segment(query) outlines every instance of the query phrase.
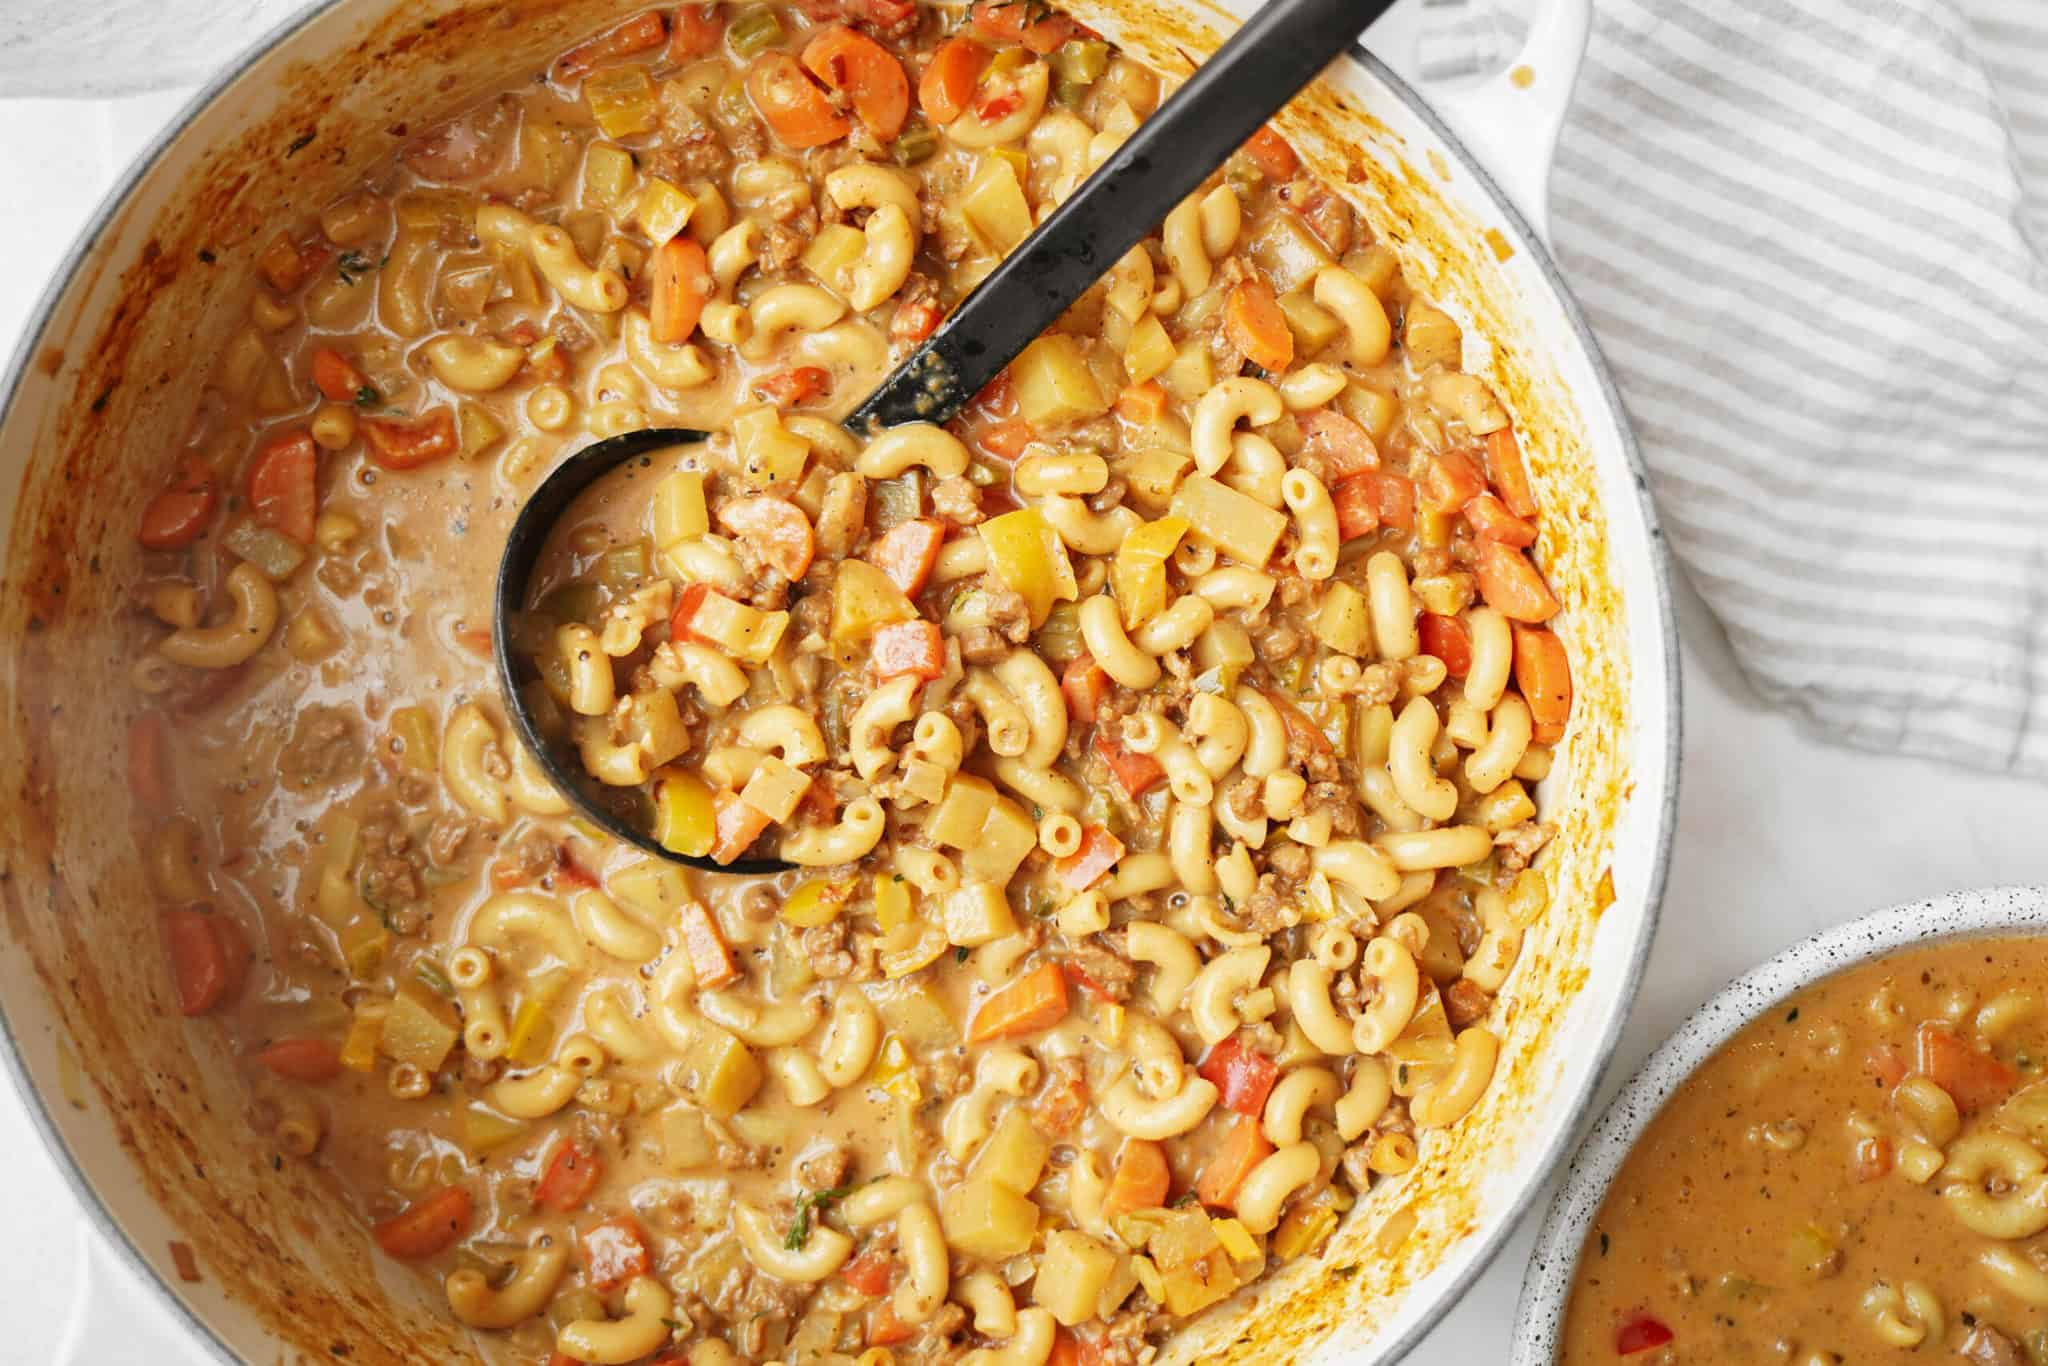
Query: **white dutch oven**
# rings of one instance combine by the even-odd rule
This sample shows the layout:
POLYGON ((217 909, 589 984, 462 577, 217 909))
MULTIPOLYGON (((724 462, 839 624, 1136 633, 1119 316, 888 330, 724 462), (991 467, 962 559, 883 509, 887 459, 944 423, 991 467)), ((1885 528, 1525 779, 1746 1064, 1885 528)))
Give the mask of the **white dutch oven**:
MULTIPOLYGON (((247 1097, 214 1029, 177 1025, 119 768, 131 636, 120 603, 140 503, 159 484, 197 398, 196 379, 238 315, 252 256, 280 221, 315 210, 405 137, 618 14, 617 0, 340 0, 315 6, 254 48, 190 106, 103 206, 42 302, 0 393, 0 488, 6 592, 0 595, 0 924, 0 1013, 10 1071, 88 1210, 221 1360, 344 1359, 369 1366, 477 1356, 430 1291, 379 1258, 314 1170, 276 1170, 242 1119, 247 1097), (185 1284, 172 1269, 173 1239, 195 1249, 202 1278, 185 1284)), ((1566 1151, 1631 1004, 1653 931, 1675 813, 1679 678, 1665 554, 1614 388, 1536 233, 1547 162, 1586 31, 1589 0, 1551 0, 1515 72, 1427 106, 1378 60, 1357 51, 1283 125, 1313 167, 1350 192, 1414 281, 1466 323, 1467 367, 1490 377, 1514 413, 1547 512, 1541 557, 1568 610, 1558 624, 1573 657, 1579 701, 1563 759, 1539 797, 1560 834, 1545 862, 1554 898, 1503 1001, 1506 1046, 1494 1090, 1465 1123, 1427 1145, 1425 1165, 1362 1202, 1323 1254, 1200 1320, 1173 1343, 1172 1356, 1291 1361, 1316 1344, 1348 1361, 1390 1361, 1415 1342, 1477 1274, 1566 1151), (1448 122, 1495 151, 1491 177, 1452 135, 1448 122)), ((1235 19, 1191 0, 1078 0, 1076 15, 1168 72, 1213 49, 1235 19)), ((1413 39, 1394 26, 1374 33, 1375 46, 1396 52, 1413 39)))
POLYGON ((1788 997, 1821 980, 1896 951, 1958 937, 2048 934, 2048 887, 2004 887, 1954 893, 1873 912, 1803 940, 1726 986, 1691 1016, 1646 1061, 1600 1117, 1572 1162, 1535 1245, 1522 1287, 1511 1366, 1554 1366, 1582 1246, 1611 1186, 1635 1144, 1675 1092, 1731 1039, 1788 997))

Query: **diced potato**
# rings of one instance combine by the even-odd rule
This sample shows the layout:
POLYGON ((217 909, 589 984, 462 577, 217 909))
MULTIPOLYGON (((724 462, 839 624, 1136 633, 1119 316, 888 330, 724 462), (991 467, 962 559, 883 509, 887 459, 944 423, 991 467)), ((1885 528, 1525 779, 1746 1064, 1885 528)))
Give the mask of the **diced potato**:
POLYGON ((1197 638, 1193 651, 1197 679, 1215 672, 1226 689, 1233 686, 1239 677, 1257 658, 1247 629, 1237 622, 1219 617, 1197 638))
POLYGON ((696 208, 696 200, 689 192, 660 177, 651 177, 641 192, 634 210, 636 220, 650 241, 659 245, 684 232, 696 208))
POLYGON ((610 143, 592 142, 585 155, 584 170, 584 194, 587 201, 597 207, 608 207, 620 201, 632 186, 636 172, 633 157, 626 149, 610 143))
POLYGON ((967 1174, 968 1181, 987 1181, 1021 1194, 1028 1194, 1040 1180, 1052 1144, 1038 1131, 1026 1110, 1014 1108, 1007 1112, 971 1162, 967 1174))
POLYGON ((719 1119, 730 1118, 749 1102, 764 1081, 764 1073, 748 1047, 728 1031, 702 1020, 693 1024, 691 1046, 682 1059, 682 1088, 704 1111, 719 1119))
POLYGON ((322 613, 317 610, 307 610, 294 617, 286 628, 285 641, 287 652, 303 663, 316 663, 330 655, 342 644, 341 639, 322 613))
POLYGON ((1161 1269, 1166 1309, 1177 1317, 1191 1316, 1228 1296, 1237 1288, 1238 1280, 1228 1255, 1221 1246, 1216 1246, 1200 1258, 1176 1267, 1161 1269))
POLYGON ((475 1153, 488 1153, 524 1137, 530 1130, 529 1122, 506 1116, 478 1101, 469 1104, 463 1112, 463 1144, 466 1149, 475 1153))
POLYGON ((1017 926, 1000 882, 977 880, 949 894, 942 908, 947 941, 956 946, 977 947, 1016 932, 1017 926))
POLYGON ((1353 383, 1340 393, 1336 400, 1336 407, 1368 431, 1376 442, 1383 441, 1392 430, 1399 413, 1399 404, 1393 395, 1353 383))
POLYGON ((991 1182, 969 1180, 949 1188, 942 1197, 940 1214, 944 1238, 953 1249, 966 1255, 1000 1260, 1027 1252, 1035 1235, 1039 1214, 1038 1208, 1028 1197, 991 1182))
POLYGON ((1132 501, 1144 509, 1155 512, 1166 507, 1182 477, 1192 465, 1192 458, 1187 452, 1162 446, 1153 446, 1139 450, 1124 460, 1121 471, 1128 483, 1132 501))
POLYGON ((704 534, 710 528, 704 492, 705 473, 698 470, 676 470, 662 479, 655 491, 651 506, 651 537, 658 548, 665 549, 704 534))
POLYGON ((645 918, 664 924, 689 897, 689 888, 681 869, 676 865, 654 858, 644 858, 611 872, 605 879, 605 891, 616 901, 645 918))
POLYGON ((700 1111, 684 1103, 675 1103, 660 1111, 656 1117, 665 1166, 671 1171, 712 1165, 717 1161, 716 1148, 700 1111))
POLYGON ((1010 372, 1020 417, 1037 428, 1093 418, 1109 410, 1110 401, 1102 392, 1076 340, 1067 334, 1049 334, 1036 339, 1011 363, 1010 372))
POLYGON ((1308 284, 1318 270, 1333 263, 1330 253, 1297 216, 1288 212, 1270 215, 1245 248, 1277 293, 1283 294, 1308 284))
POLYGON ((480 455, 505 437, 505 428, 487 409, 478 404, 465 401, 458 408, 458 436, 463 456, 471 458, 480 455))
POLYGON ((925 837, 933 843, 965 849, 979 834, 988 815, 998 798, 995 788, 986 780, 970 774, 961 774, 956 776, 924 827, 925 837))
POLYGON ((759 490, 793 488, 799 484, 809 453, 809 443, 785 429, 774 407, 762 406, 746 410, 733 417, 731 428, 738 454, 743 478, 751 486, 759 490))
POLYGON ((988 554, 989 567, 1005 585, 1025 599, 1033 628, 1043 625, 1055 602, 1078 598, 1078 583, 1065 544, 1037 508, 1025 507, 982 523, 978 530, 988 554))
POLYGON ((788 614, 785 610, 765 613, 716 592, 707 593, 689 622, 689 632, 715 645, 733 657, 756 663, 764 662, 774 650, 787 626, 788 614))
POLYGON ((663 688, 654 689, 633 695, 627 721, 627 733, 643 752, 649 767, 658 767, 677 758, 689 748, 690 738, 688 728, 682 719, 674 694, 663 688))
POLYGON ((913 620, 918 614, 908 598, 880 569, 862 560, 848 559, 841 563, 833 583, 831 635, 836 644, 860 644, 866 642, 879 626, 913 620))
POLYGON ((388 1001, 366 1000, 355 1007, 348 1032, 339 1051, 342 1066, 354 1071, 367 1072, 373 1070, 385 1022, 391 1007, 388 1001))
POLYGON ((476 201, 468 194, 457 189, 422 189, 405 191, 394 200, 394 216, 399 231, 428 232, 447 238, 470 235, 473 229, 476 201))
POLYGON ((959 202, 962 215, 976 237, 995 254, 1007 254, 1026 238, 1033 229, 1032 213, 1015 169, 1007 160, 999 156, 983 157, 974 176, 962 193, 959 202))
POLYGON ((773 755, 765 755, 740 794, 740 801, 779 823, 788 821, 811 784, 809 776, 773 755))
POLYGON ((442 300, 460 316, 472 320, 481 318, 498 284, 498 268, 487 258, 479 258, 465 262, 465 258, 452 256, 439 277, 438 288, 442 300))
POLYGON ((1161 383, 1177 398, 1186 403, 1193 403, 1214 386, 1216 380, 1212 357, 1206 344, 1201 338, 1190 338, 1181 345, 1173 361, 1160 375, 1161 383))
POLYGON ((1287 516, 1207 476, 1193 473, 1182 480, 1170 504, 1172 512, 1188 521, 1192 536, 1217 547, 1222 553, 1254 567, 1264 567, 1287 526, 1287 516))
POLYGON ((829 289, 843 297, 850 291, 850 271, 865 253, 865 234, 850 225, 842 223, 822 225, 801 258, 803 267, 829 289))
POLYGON ((653 131, 657 123, 656 96, 651 76, 646 68, 638 65, 619 65, 594 71, 584 79, 583 92, 593 119, 607 138, 624 138, 653 131))
POLYGON ((1196 1206, 1167 1211, 1156 1217, 1156 1226, 1147 1243, 1147 1250, 1162 1271, 1193 1262, 1220 1244, 1206 1212, 1196 1206))
POLYGON ((400 982, 382 1030, 379 1047, 386 1056, 431 1074, 440 1068, 461 1032, 461 1022, 453 1005, 414 979, 400 982))
POLYGON ((1386 299, 1395 282, 1399 277, 1400 266, 1398 253, 1383 243, 1376 243, 1369 247, 1349 253, 1341 264, 1380 298, 1386 299))
POLYGON ((1005 884, 1037 843, 1036 824, 1022 806, 1007 798, 999 798, 985 819, 977 839, 963 853, 961 867, 964 876, 1005 884))
POLYGON ((1319 352, 1341 333, 1344 326, 1338 317, 1314 301, 1306 288, 1283 294, 1278 301, 1289 328, 1297 341, 1298 355, 1311 356, 1319 352))
POLYGON ((1312 629, 1316 638, 1331 649, 1353 656, 1361 656, 1367 653, 1372 630, 1369 606, 1365 598, 1357 589, 1340 580, 1329 583, 1322 605, 1313 622, 1312 629))
POLYGON ((1405 311, 1402 343, 1411 364, 1418 372, 1433 365, 1458 366, 1462 357, 1462 337, 1460 327, 1448 314, 1426 303, 1411 300, 1405 311))
POLYGON ((1132 383, 1141 384, 1159 375, 1174 361, 1176 353, 1173 343, 1163 324, 1157 317, 1148 313, 1132 326, 1124 354, 1125 369, 1132 383))
POLYGON ((1456 926, 1448 911, 1441 903, 1425 902, 1416 910, 1429 929, 1429 938, 1416 963, 1440 988, 1457 979, 1464 967, 1464 955, 1458 942, 1456 926))
POLYGON ((1061 1230, 1049 1234, 1032 1291, 1033 1303, 1049 1310, 1060 1324, 1071 1327, 1097 1316, 1099 1303, 1118 1268, 1120 1254, 1102 1241, 1078 1230, 1061 1230))

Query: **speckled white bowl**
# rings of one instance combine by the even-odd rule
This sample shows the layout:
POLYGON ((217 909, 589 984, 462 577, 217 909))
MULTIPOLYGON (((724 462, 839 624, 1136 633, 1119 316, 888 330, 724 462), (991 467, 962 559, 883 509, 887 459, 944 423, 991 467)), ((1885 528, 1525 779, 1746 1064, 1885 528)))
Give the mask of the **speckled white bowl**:
POLYGON ((1510 1366, 1554 1366, 1583 1240, 1615 1177, 1644 1130, 1678 1088, 1739 1031, 1788 996, 1825 977, 1899 949, 1930 942, 1981 935, 2025 933, 2048 934, 2048 887, 2003 887, 1958 892, 1873 912, 1797 943, 1725 987, 1684 1022, 1644 1063, 1596 1122, 1567 1171, 1532 1253, 1519 1302, 1510 1366))

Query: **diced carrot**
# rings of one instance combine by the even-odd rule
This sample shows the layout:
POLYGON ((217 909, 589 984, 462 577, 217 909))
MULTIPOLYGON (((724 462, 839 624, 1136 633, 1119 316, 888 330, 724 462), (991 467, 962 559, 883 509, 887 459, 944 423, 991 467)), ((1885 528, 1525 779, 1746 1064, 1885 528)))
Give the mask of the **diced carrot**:
POLYGON ((1243 1183, 1257 1164, 1274 1151, 1273 1145, 1264 1137, 1258 1116, 1236 1114, 1220 1146, 1207 1160, 1195 1187, 1196 1196, 1206 1207, 1231 1209, 1243 1183))
POLYGON ((1460 451, 1446 451, 1428 460, 1423 471, 1423 498, 1431 507, 1446 511, 1460 509, 1487 490, 1484 474, 1477 462, 1467 453, 1460 451))
POLYGON ((317 515, 317 447, 306 429, 293 429, 271 438, 261 447, 249 471, 247 491, 253 519, 303 545, 312 543, 317 515))
POLYGON ((1061 960, 1061 969, 1070 986, 1080 991, 1092 1000, 1105 1003, 1115 1003, 1116 995, 1072 960, 1061 960))
POLYGON ((894 526, 869 548, 866 558, 907 596, 914 597, 922 590, 936 564, 945 536, 945 524, 933 519, 914 519, 894 526))
POLYGON ((1279 1068, 1272 1058, 1243 1044, 1235 1034, 1214 1046, 1198 1066, 1198 1074, 1219 1088, 1221 1102, 1226 1108, 1241 1114, 1257 1116, 1262 1114, 1268 1097, 1279 1079, 1279 1068))
POLYGON ((1865 1060, 1865 1067, 1881 1088, 1888 1092, 1901 1082, 1907 1073, 1907 1066, 1897 1050, 1888 1045, 1877 1045, 1871 1049, 1865 1060))
POLYGON ((1850 1179, 1855 1183, 1864 1184, 1880 1179, 1890 1172, 1894 1164, 1895 1155, 1892 1139, 1881 1135, 1860 1139, 1854 1148, 1849 1168, 1850 1179))
POLYGON ((920 78, 918 89, 918 103, 933 123, 941 125, 951 122, 964 112, 978 82, 992 55, 987 48, 969 36, 952 37, 939 46, 920 78))
POLYGON ((130 725, 127 738, 128 779, 131 792, 146 809, 160 811, 167 809, 171 802, 167 723, 161 713, 152 711, 140 714, 130 725))
POLYGON ((1916 1033, 1916 1070, 1926 1075, 1950 1095, 1961 1112, 1968 1114, 2000 1103, 2017 1086, 2018 1072, 1986 1052, 1976 1049, 1945 1025, 1929 1023, 1921 1025, 1916 1033))
POLYGON ((703 903, 689 900, 678 910, 681 943, 689 959, 698 990, 714 990, 729 984, 740 976, 740 971, 713 915, 703 903))
POLYGON ((862 1295, 877 1297, 887 1294, 891 1287, 895 1272, 895 1258, 886 1248, 871 1246, 842 1266, 838 1274, 840 1278, 862 1295))
POLYGON ((848 9, 851 17, 884 30, 895 30, 912 22, 917 12, 917 0, 849 0, 848 9))
POLYGON ((241 938, 226 916, 182 907, 164 913, 164 928, 181 1014, 188 1017, 205 1014, 223 1003, 232 995, 242 967, 236 956, 242 951, 241 938))
POLYGON ((1065 15, 1054 13, 1034 18, 1041 11, 1028 0, 981 0, 972 8, 972 21, 975 28, 985 35, 1000 41, 1021 43, 1031 51, 1040 55, 1049 54, 1080 32, 1078 25, 1065 15))
POLYGON ((583 1231, 580 1238, 585 1275, 592 1287, 601 1293, 608 1292, 636 1277, 648 1274, 652 1261, 645 1235, 637 1220, 630 1215, 622 1214, 605 1220, 583 1231))
POLYGON ((1412 530, 1415 524, 1416 491, 1413 482, 1404 476, 1382 472, 1374 472, 1373 477, 1377 487, 1380 524, 1399 530, 1412 530))
POLYGON ((1270 286, 1254 275, 1233 286, 1226 299, 1224 314, 1225 334, 1232 345, 1254 364, 1269 372, 1277 373, 1286 369, 1294 359, 1294 338, 1270 286))
POLYGON ((369 386, 366 378, 351 361, 332 347, 319 347, 313 354, 311 361, 311 375, 315 388, 330 402, 354 404, 369 386))
POLYGON ((1061 678, 1062 693, 1072 720, 1084 724, 1094 723, 1101 703, 1110 690, 1111 682, 1106 672, 1087 653, 1077 656, 1066 665, 1061 678))
POLYGON ((1030 1110, 1032 1122, 1041 1133, 1056 1139, 1065 1137, 1076 1128, 1089 1112, 1089 1097, 1085 1073, 1078 1071, 1059 1073, 1033 1103, 1030 1110))
POLYGON ((179 549, 191 545, 204 531, 216 503, 216 490, 213 472, 203 459, 194 454, 183 461, 168 487, 154 497, 145 509, 138 527, 137 538, 140 544, 149 549, 179 549))
POLYGON ((1463 515, 1479 538, 1519 548, 1526 548, 1535 544, 1539 532, 1534 524, 1514 515, 1496 495, 1488 491, 1477 496, 1464 506, 1463 515))
POLYGON ((1475 570, 1480 595, 1490 605, 1514 622, 1539 623, 1547 620, 1561 609, 1547 584, 1522 550, 1493 541, 1477 542, 1475 570))
POLYGON ((783 51, 769 51, 756 58, 746 76, 746 87, 753 104, 778 139, 787 147, 799 150, 828 144, 846 136, 852 127, 847 119, 835 110, 825 92, 816 85, 795 58, 783 51))
POLYGON ((580 888, 598 888, 602 885, 599 877, 579 860, 571 845, 564 843, 557 846, 557 861, 554 871, 556 876, 567 885, 580 888))
POLYGON ((886 1347, 912 1340, 917 1330, 897 1316, 890 1300, 885 1299, 873 1306, 868 1312, 866 1340, 869 1347, 886 1347))
POLYGON ((331 1040, 315 1038, 281 1039, 256 1054, 256 1060, 276 1075, 286 1079, 309 1084, 324 1083, 339 1075, 342 1069, 338 1048, 331 1040))
POLYGON ((465 1188, 450 1186, 421 1197, 399 1214, 376 1225, 372 1234, 386 1255, 402 1261, 420 1261, 433 1257, 455 1243, 467 1229, 473 1213, 473 1199, 465 1188))
POLYGON ((799 366, 777 372, 753 383, 752 388, 755 397, 778 407, 792 407, 829 391, 831 378, 829 370, 815 366, 799 366))
POLYGON ((1573 686, 1568 656, 1559 638, 1547 628, 1526 626, 1517 622, 1510 624, 1514 645, 1514 672, 1517 687, 1529 706, 1533 722, 1539 731, 1561 733, 1570 716, 1573 698, 1573 686))
POLYGON ((812 563, 815 553, 815 535, 809 518, 802 509, 787 500, 765 494, 728 501, 720 506, 717 514, 718 522, 748 547, 759 560, 771 566, 793 582, 802 578, 812 563))
POLYGON ((697 328, 705 303, 715 289, 704 248, 689 237, 676 236, 656 248, 648 265, 650 332, 655 341, 673 345, 687 341, 697 328))
POLYGON ((660 13, 649 10, 625 21, 568 51, 554 64, 557 79, 573 80, 600 65, 660 46, 669 37, 660 13))
POLYGON ((878 682, 885 682, 895 677, 907 675, 926 681, 936 679, 944 673, 946 657, 941 631, 936 623, 922 620, 886 624, 876 629, 872 641, 872 659, 878 682))
POLYGON ((1253 160, 1267 180, 1274 183, 1282 183, 1292 180, 1299 171, 1300 160, 1291 147, 1269 124, 1252 135, 1242 148, 1253 160))
POLYGON ((585 1202, 604 1174, 604 1161, 595 1148, 581 1139, 572 1138, 563 1142, 556 1150, 535 1190, 534 1202, 537 1207, 560 1213, 573 1212, 585 1202))
POLYGON ((1279 713, 1286 729, 1290 746, 1297 755, 1310 750, 1328 754, 1333 748, 1329 737, 1287 696, 1271 689, 1264 689, 1263 694, 1279 713))
POLYGON ((804 46, 801 61, 826 87, 845 96, 864 125, 879 141, 891 141, 900 133, 908 116, 911 96, 909 83, 901 62, 882 44, 843 25, 834 25, 821 30, 804 46))
POLYGON ((1069 1006, 1068 985, 1058 965, 1047 961, 1004 986, 985 999, 971 1017, 967 1040, 969 1044, 1018 1037, 1052 1027, 1066 1016, 1069 1006))
POLYGON ((891 341, 913 343, 922 342, 934 333, 945 317, 943 305, 933 299, 907 299, 900 302, 892 314, 888 334, 891 341))
POLYGON ((1303 434, 1303 450, 1324 462, 1329 480, 1336 481, 1380 467, 1380 456, 1371 434, 1361 425, 1342 413, 1326 408, 1297 414, 1297 424, 1303 434))
POLYGON ((1021 456, 1025 448, 1038 435, 1031 424, 1020 418, 996 423, 982 429, 974 443, 981 450, 1006 462, 1013 462, 1021 456))
POLYGON ((687 641, 697 640, 691 629, 691 623, 708 599, 714 592, 707 583, 698 582, 685 585, 679 593, 670 618, 670 634, 672 639, 687 641))
POLYGON ((1126 387, 1119 394, 1115 402, 1115 409, 1120 416, 1139 425, 1153 424, 1164 414, 1168 400, 1168 393, 1162 384, 1155 379, 1126 387))
POLYGON ((1491 482, 1510 511, 1519 517, 1528 518, 1536 516, 1539 509, 1513 428, 1503 428, 1489 434, 1486 439, 1486 461, 1491 482))
POLYGON ((386 469, 408 470, 445 457, 458 449, 453 412, 446 407, 437 409, 410 423, 368 418, 359 424, 372 460, 386 469))
POLYGON ((1101 825, 1091 824, 1084 827, 1081 845, 1075 853, 1060 859, 1054 865, 1055 876, 1068 890, 1077 893, 1087 890, 1109 873, 1124 856, 1125 846, 1115 835, 1101 825))
POLYGON ((1094 749, 1110 770, 1112 777, 1127 798, 1135 799, 1164 778, 1164 769, 1153 756, 1129 750, 1118 739, 1101 728, 1095 732, 1094 749))
POLYGON ((722 8, 715 4, 682 4, 674 12, 666 57, 671 64, 692 61, 716 51, 722 38, 725 25, 722 8))
POLYGON ((1468 675, 1471 664, 1471 643, 1469 630, 1460 619, 1426 612, 1419 617, 1418 628, 1422 653, 1442 660, 1450 677, 1463 678, 1468 675))
POLYGON ((1014 386, 1009 370, 1005 368, 977 392, 970 404, 970 409, 988 418, 999 419, 1014 414, 1016 404, 1014 386))
POLYGON ((1062 1326, 1056 1329, 1052 1349, 1045 1366, 1082 1366, 1082 1355, 1079 1339, 1073 1330, 1062 1326))
POLYGON ((1380 500, 1377 478, 1369 476, 1356 476, 1339 481, 1330 491, 1336 510, 1340 540, 1347 541, 1372 534, 1378 529, 1380 500))
POLYGON ((1110 1218, 1138 1210, 1164 1207, 1170 1193, 1171 1171, 1164 1148, 1158 1142, 1136 1138, 1125 1138, 1119 1148, 1109 1185, 1103 1199, 1103 1214, 1110 1218))

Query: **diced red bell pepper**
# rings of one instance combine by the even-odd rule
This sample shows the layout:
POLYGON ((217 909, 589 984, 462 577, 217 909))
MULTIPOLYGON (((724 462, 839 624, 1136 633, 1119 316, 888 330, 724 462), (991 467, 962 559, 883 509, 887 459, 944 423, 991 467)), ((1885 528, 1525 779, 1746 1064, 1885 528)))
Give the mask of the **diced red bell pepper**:
POLYGON ((1107 875, 1124 856, 1125 846, 1117 837, 1100 825, 1091 824, 1084 827, 1081 845, 1074 854, 1060 859, 1055 863, 1055 876, 1068 890, 1075 893, 1086 891, 1107 875))
POLYGON ((878 681, 885 682, 895 677, 907 675, 927 681, 939 678, 945 671, 945 650, 939 625, 928 621, 919 620, 886 624, 876 629, 872 641, 872 659, 878 681))
POLYGON ((1164 768, 1150 755, 1131 751, 1105 730, 1099 729, 1095 733, 1094 748, 1110 770, 1112 776, 1127 798, 1135 799, 1164 778, 1164 768))
POLYGON ((1221 1104, 1240 1114, 1255 1116, 1262 1114, 1267 1098, 1278 1080, 1279 1069, 1273 1058, 1243 1045, 1235 1034, 1213 1047, 1198 1067, 1198 1074, 1219 1088, 1221 1104))

